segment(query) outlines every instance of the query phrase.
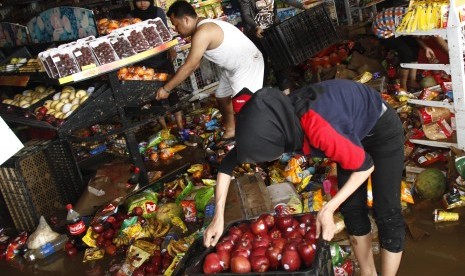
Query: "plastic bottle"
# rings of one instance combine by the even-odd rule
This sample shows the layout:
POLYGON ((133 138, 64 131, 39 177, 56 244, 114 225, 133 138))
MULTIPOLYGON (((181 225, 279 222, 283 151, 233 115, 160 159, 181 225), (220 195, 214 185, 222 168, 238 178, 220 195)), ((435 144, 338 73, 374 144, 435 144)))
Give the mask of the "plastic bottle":
POLYGON ((55 253, 64 249, 65 244, 68 240, 68 239, 67 235, 63 234, 64 235, 61 235, 55 239, 36 249, 30 250, 29 250, 25 253, 24 258, 28 261, 32 262, 38 259, 43 259, 55 253))
POLYGON ((131 175, 127 182, 127 183, 131 185, 135 185, 139 183, 140 175, 140 168, 138 167, 134 167, 132 171, 131 175))
POLYGON ((68 232, 70 239, 74 241, 74 243, 77 248, 81 248, 85 247, 84 243, 83 243, 82 239, 86 233, 86 226, 79 213, 73 210, 73 206, 69 203, 66 207, 68 211, 67 218, 68 232))

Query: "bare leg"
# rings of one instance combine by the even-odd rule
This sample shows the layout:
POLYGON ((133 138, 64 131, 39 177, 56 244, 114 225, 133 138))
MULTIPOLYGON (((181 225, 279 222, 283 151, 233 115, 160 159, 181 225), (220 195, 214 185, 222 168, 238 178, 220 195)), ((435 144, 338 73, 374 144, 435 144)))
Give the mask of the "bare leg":
POLYGON ((223 138, 230 138, 235 136, 235 130, 234 113, 232 105, 231 97, 229 95, 228 97, 218 98, 216 98, 218 105, 219 110, 222 115, 222 119, 224 128, 225 128, 225 132, 223 136, 223 138))
POLYGON ((409 74, 409 69, 407 69, 401 68, 399 73, 400 77, 400 87, 402 90, 407 91, 407 82, 409 74))
POLYGON ((160 116, 158 119, 158 121, 160 124, 162 128, 163 129, 167 129, 167 126, 166 121, 164 116, 160 116))
POLYGON ((182 111, 178 111, 174 113, 176 123, 177 127, 181 130, 184 128, 183 123, 183 117, 182 119, 183 114, 182 111))
POLYGON ((402 252, 397 253, 393 253, 388 251, 382 248, 381 253, 382 266, 381 275, 384 276, 395 276, 398 270, 400 263, 402 255, 402 252))
POLYGON ((376 276, 377 274, 373 256, 372 247, 372 234, 370 233, 363 236, 350 236, 351 245, 354 250, 355 255, 359 263, 361 271, 361 276, 376 276))

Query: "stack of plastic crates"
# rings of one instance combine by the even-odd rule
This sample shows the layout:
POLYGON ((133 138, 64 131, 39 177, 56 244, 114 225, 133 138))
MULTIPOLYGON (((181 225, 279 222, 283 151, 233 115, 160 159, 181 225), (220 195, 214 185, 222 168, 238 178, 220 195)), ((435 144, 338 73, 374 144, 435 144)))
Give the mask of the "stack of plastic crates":
POLYGON ((36 227, 40 216, 48 217, 54 214, 59 210, 64 210, 64 206, 68 203, 74 203, 81 194, 84 188, 82 177, 78 168, 69 143, 60 140, 58 141, 32 141, 25 145, 25 147, 3 164, 0 168, 0 189, 16 228, 21 231, 33 231, 36 227))
POLYGON ((297 65, 329 46, 335 43, 339 40, 336 30, 328 13, 324 5, 320 4, 267 29, 265 33, 264 37, 261 41, 266 52, 270 58, 275 68, 280 68, 297 65))
MULTIPOLYGON (((201 62, 200 67, 193 72, 186 81, 181 84, 181 88, 188 91, 192 91, 193 94, 196 94, 205 91, 218 85, 219 80, 220 76, 220 71, 219 67, 215 64, 204 58, 203 58, 201 62)), ((177 53, 177 56, 174 62, 174 66, 176 71, 183 65, 190 50, 186 49, 177 53)))

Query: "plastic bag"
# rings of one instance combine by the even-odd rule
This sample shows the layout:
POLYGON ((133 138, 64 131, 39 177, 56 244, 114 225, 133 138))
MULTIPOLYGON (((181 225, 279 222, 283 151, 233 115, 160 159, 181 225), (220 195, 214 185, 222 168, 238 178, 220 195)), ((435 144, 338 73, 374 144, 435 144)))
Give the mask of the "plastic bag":
POLYGON ((53 231, 47 223, 43 216, 41 216, 39 222, 39 224, 36 230, 32 233, 27 241, 27 247, 30 249, 35 249, 39 248, 47 243, 48 243, 59 237, 59 234, 53 231))

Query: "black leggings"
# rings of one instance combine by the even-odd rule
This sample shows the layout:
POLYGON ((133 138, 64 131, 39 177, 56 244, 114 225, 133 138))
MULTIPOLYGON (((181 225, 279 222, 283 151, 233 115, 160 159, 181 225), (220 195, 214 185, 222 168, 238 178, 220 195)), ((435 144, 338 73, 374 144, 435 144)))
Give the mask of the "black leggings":
MULTIPOLYGON (((402 125, 398 116, 392 108, 388 107, 388 109, 378 121, 374 128, 366 138, 362 140, 365 151, 371 155, 373 159, 375 169, 371 176, 372 184, 374 217, 378 227, 380 243, 381 247, 391 252, 400 252, 403 250, 405 235, 405 227, 400 204, 400 189, 403 169, 404 153, 403 149, 404 137, 402 125)), ((340 207, 349 235, 360 236, 368 234, 371 230, 371 224, 368 216, 367 197, 367 183, 363 183, 340 207)), ((349 177, 352 172, 345 170, 338 166, 338 177, 339 187, 342 187, 349 177)))

